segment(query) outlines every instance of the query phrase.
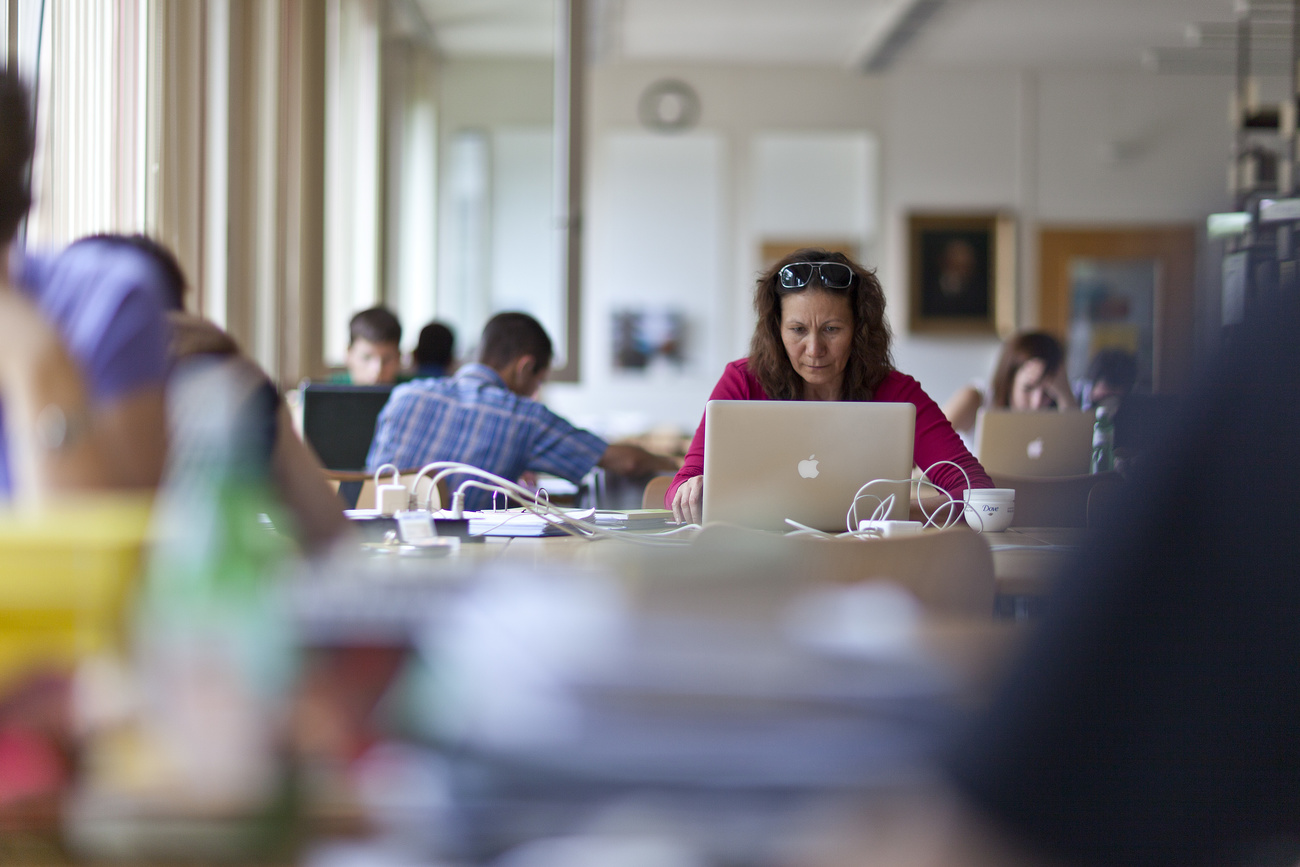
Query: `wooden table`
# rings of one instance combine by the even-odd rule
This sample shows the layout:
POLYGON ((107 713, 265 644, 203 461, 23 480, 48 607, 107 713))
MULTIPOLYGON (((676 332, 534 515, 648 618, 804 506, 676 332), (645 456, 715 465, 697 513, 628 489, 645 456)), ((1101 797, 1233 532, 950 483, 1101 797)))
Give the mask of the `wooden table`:
MULTIPOLYGON (((997 595, 1022 599, 1046 596, 1056 577, 1078 554, 1087 538, 1087 531, 1083 528, 1054 527, 1050 528, 1013 528, 1001 533, 990 533, 982 535, 992 551, 997 595)), ((540 538, 490 538, 481 543, 462 544, 459 559, 471 558, 480 562, 509 559, 538 566, 563 562, 594 563, 605 559, 616 542, 563 536, 540 538)))
POLYGON ((1001 533, 991 533, 984 536, 993 553, 994 567, 998 593, 1006 596, 1029 597, 1046 595, 1056 577, 1078 554, 1087 538, 1087 531, 1082 528, 1058 528, 1013 528, 1001 533))

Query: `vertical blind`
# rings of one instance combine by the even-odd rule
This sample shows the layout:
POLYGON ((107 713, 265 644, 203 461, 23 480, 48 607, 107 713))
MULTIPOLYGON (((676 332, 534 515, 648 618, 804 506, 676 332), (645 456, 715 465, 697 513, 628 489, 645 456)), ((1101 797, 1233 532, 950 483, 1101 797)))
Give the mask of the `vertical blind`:
POLYGON ((146 127, 148 0, 83 0, 75 4, 46 2, 40 19, 37 88, 37 152, 33 167, 34 208, 28 222, 28 243, 40 246, 61 245, 84 235, 99 232, 141 232, 148 228, 146 127))

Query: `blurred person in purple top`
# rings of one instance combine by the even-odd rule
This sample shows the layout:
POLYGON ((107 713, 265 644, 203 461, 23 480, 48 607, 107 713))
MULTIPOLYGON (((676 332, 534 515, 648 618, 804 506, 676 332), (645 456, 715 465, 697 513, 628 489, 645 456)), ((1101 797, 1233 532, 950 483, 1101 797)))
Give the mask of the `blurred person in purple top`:
POLYGON ((159 481, 165 456, 164 383, 169 369, 167 351, 169 332, 165 318, 164 275, 149 257, 133 247, 95 238, 76 242, 56 255, 29 254, 17 258, 16 283, 59 332, 64 344, 81 370, 89 395, 94 423, 105 435, 101 438, 115 487, 149 488, 159 481))
MULTIPOLYGON (((167 331, 158 268, 138 251, 88 240, 50 257, 14 252, 2 284, 4 327, 0 329, 0 498, 67 487, 149 488, 159 482, 165 453, 164 379, 167 373, 167 331)), ((30 202, 26 170, 32 151, 27 92, 15 74, 0 70, 0 246, 7 251, 30 202)))
POLYGON ((267 433, 267 454, 255 456, 258 461, 265 459, 268 479, 287 510, 284 531, 296 539, 305 552, 314 554, 328 550, 333 543, 349 534, 339 501, 327 485, 319 460, 295 433, 288 410, 267 374, 242 352, 236 341, 213 323, 184 310, 188 283, 184 270, 169 248, 145 235, 101 234, 77 241, 68 252, 85 248, 125 251, 143 256, 153 265, 166 314, 169 337, 168 353, 169 401, 171 408, 169 427, 182 423, 176 389, 185 387, 183 378, 176 375, 194 365, 222 364, 233 378, 257 381, 263 400, 249 403, 268 413, 258 421, 267 433))

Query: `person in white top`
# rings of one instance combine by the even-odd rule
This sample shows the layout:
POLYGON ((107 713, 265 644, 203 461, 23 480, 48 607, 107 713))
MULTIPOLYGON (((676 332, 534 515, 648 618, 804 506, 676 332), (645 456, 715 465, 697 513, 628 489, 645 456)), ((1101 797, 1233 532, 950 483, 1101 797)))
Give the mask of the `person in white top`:
POLYGON ((944 415, 968 443, 973 435, 978 409, 986 407, 1028 411, 1056 409, 1061 410, 1079 409, 1079 405, 1073 394, 1066 374, 1063 348, 1058 340, 1045 332, 1031 331, 1018 333, 1004 342, 991 382, 987 388, 977 382, 959 389, 943 407, 944 415))

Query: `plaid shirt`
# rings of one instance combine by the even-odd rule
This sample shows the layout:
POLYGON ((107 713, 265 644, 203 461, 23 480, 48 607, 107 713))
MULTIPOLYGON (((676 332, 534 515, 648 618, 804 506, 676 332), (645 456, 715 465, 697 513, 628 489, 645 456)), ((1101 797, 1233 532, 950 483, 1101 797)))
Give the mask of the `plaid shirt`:
MULTIPOLYGON (((526 471, 546 472, 577 482, 599 461, 608 446, 604 440, 585 430, 578 429, 540 403, 510 392, 497 372, 482 364, 467 364, 450 378, 416 380, 395 388, 379 416, 366 464, 370 471, 387 462, 406 472, 434 461, 457 461, 470 464, 515 481, 526 471)), ((490 509, 491 494, 472 488, 466 491, 466 509, 490 509)), ((453 491, 464 477, 449 477, 449 488, 453 491)))

